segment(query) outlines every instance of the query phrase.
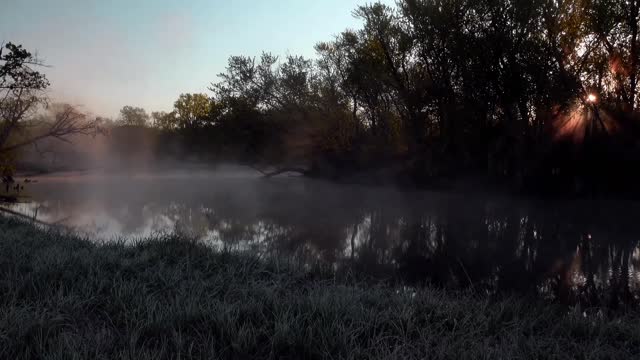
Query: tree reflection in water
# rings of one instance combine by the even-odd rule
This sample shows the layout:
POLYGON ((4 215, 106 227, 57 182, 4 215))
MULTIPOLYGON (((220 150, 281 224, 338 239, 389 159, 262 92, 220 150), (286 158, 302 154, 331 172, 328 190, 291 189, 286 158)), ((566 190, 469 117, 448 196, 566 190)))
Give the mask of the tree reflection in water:
POLYGON ((229 250, 248 250, 289 259, 305 266, 327 266, 341 275, 347 274, 414 285, 424 283, 455 289, 470 288, 482 294, 523 293, 565 303, 604 304, 614 307, 626 304, 639 305, 640 255, 638 229, 634 216, 640 208, 633 202, 571 201, 532 201, 467 194, 443 194, 423 192, 401 192, 389 189, 336 185, 299 179, 211 178, 146 178, 128 179, 58 181, 43 181, 31 188, 34 203, 14 205, 14 209, 30 215, 37 206, 39 220, 67 219, 66 224, 102 237, 123 236, 144 236, 159 232, 175 232, 197 237, 229 250))

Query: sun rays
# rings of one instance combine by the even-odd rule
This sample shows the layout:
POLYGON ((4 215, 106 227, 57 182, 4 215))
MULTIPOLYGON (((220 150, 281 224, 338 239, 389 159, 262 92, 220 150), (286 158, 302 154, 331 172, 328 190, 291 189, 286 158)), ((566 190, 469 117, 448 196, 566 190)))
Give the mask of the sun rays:
POLYGON ((575 143, 580 143, 584 141, 586 137, 598 134, 614 134, 619 128, 619 122, 612 113, 603 107, 597 106, 599 99, 596 94, 590 93, 585 99, 585 103, 580 102, 576 102, 568 111, 557 116, 553 122, 554 139, 558 140, 569 139, 575 143))

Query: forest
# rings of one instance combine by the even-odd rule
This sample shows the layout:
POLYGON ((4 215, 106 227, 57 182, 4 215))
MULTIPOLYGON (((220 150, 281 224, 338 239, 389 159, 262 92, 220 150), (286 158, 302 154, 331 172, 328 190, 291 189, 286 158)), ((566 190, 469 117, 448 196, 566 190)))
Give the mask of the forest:
POLYGON ((128 156, 136 151, 150 153, 155 160, 195 158, 207 161, 238 161, 258 168, 297 169, 307 175, 347 181, 389 182, 418 187, 441 186, 467 180, 519 190, 565 194, 591 194, 632 190, 639 177, 636 164, 640 157, 638 119, 638 26, 640 2, 633 0, 403 0, 392 6, 375 3, 356 8, 352 13, 362 24, 315 45, 316 58, 308 59, 295 55, 277 56, 266 51, 259 56, 230 56, 226 70, 210 83, 208 94, 180 94, 171 112, 150 112, 135 106, 124 106, 118 119, 95 118, 94 124, 110 135, 110 146, 128 156))

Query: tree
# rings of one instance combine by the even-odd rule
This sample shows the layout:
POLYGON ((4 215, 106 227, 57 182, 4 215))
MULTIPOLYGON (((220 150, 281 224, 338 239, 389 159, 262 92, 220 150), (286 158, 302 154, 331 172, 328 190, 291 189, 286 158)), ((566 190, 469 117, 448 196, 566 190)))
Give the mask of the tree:
POLYGON ((201 127, 207 123, 210 117, 212 108, 212 100, 205 94, 181 94, 174 104, 174 112, 178 127, 185 129, 186 128, 196 128, 201 127))
POLYGON ((50 138, 67 141, 70 136, 78 134, 95 134, 100 130, 95 121, 88 119, 86 115, 70 105, 55 107, 52 116, 37 116, 42 107, 46 107, 48 100, 44 91, 50 84, 44 75, 33 68, 44 65, 20 45, 9 43, 0 48, 0 154, 6 154, 27 145, 35 145, 43 139, 50 138))
MULTIPOLYGON (((296 56, 278 57, 267 52, 258 57, 232 56, 225 71, 210 88, 214 95, 182 94, 174 105, 174 115, 159 113, 153 115, 158 127, 199 130, 181 132, 186 142, 204 144, 216 142, 216 149, 233 149, 252 161, 304 163, 322 170, 314 173, 327 173, 379 167, 400 168, 399 173, 417 183, 469 174, 495 176, 521 185, 526 177, 539 178, 559 173, 556 159, 579 155, 582 149, 572 148, 561 154, 558 149, 564 146, 564 134, 576 139, 590 127, 604 133, 617 131, 619 136, 600 143, 615 149, 619 159, 632 159, 640 150, 636 144, 640 133, 638 83, 640 0, 400 0, 393 6, 374 3, 357 8, 353 13, 363 23, 359 29, 345 31, 333 39, 316 45, 317 61, 312 61, 296 56)), ((574 170, 568 161, 561 166, 568 173, 574 170)))
POLYGON ((151 112, 151 117, 153 120, 153 126, 159 129, 167 131, 168 130, 175 130, 178 126, 178 122, 175 111, 173 111, 168 113, 163 111, 157 112, 151 112))
POLYGON ((149 116, 143 108, 130 106, 124 106, 120 111, 120 117, 118 121, 120 125, 129 126, 134 126, 143 127, 147 126, 150 118, 149 116))

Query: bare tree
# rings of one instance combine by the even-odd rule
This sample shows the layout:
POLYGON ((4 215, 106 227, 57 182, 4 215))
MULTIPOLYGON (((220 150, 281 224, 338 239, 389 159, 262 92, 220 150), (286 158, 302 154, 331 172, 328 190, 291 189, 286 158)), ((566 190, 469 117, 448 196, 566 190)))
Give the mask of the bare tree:
POLYGON ((71 142, 69 138, 73 135, 96 135, 100 130, 96 120, 89 120, 86 115, 71 105, 67 104, 53 104, 51 114, 27 120, 17 128, 18 130, 34 129, 27 132, 27 136, 5 144, 0 148, 0 153, 11 151, 27 145, 33 145, 37 146, 38 141, 48 138, 52 138, 69 143, 71 142))
POLYGON ((79 134, 96 134, 99 129, 95 120, 88 120, 87 116, 70 105, 58 106, 54 108, 53 116, 38 116, 39 111, 48 106, 48 101, 45 91, 50 84, 45 75, 33 69, 45 65, 20 45, 8 43, 0 46, 0 154, 11 152, 21 147, 34 144, 46 138, 54 138, 68 142, 69 136, 79 134))

